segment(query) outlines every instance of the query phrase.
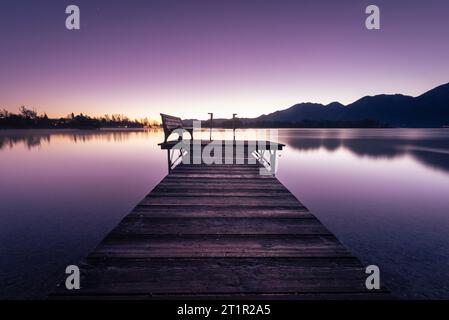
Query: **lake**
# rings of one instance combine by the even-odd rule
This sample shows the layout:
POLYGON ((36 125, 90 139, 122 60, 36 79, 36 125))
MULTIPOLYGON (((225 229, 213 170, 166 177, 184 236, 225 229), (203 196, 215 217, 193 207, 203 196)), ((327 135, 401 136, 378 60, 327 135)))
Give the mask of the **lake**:
MULTIPOLYGON (((283 183, 339 238, 341 242, 365 264, 374 264, 380 267, 382 280, 393 293, 402 298, 449 299, 449 129, 279 129, 279 141, 287 145, 279 158, 278 178, 283 183)), ((163 141, 163 133, 159 130, 111 130, 91 131, 69 130, 2 130, 0 136, 0 299, 44 298, 60 279, 67 265, 76 263, 97 245, 167 173, 167 155, 156 144, 163 141)), ((237 138, 252 137, 256 130, 237 130, 237 138)), ((214 137, 223 136, 224 132, 214 132, 214 137)))

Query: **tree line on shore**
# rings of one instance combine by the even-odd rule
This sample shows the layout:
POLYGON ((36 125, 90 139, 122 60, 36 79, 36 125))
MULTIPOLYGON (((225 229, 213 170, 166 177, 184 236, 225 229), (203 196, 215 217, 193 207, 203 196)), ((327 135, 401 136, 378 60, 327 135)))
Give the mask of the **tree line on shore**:
POLYGON ((65 117, 57 118, 53 119, 48 117, 46 113, 40 114, 34 109, 21 106, 18 113, 9 112, 6 109, 0 110, 0 129, 30 129, 34 128, 41 129, 48 129, 52 128, 57 129, 70 129, 68 128, 85 129, 114 128, 134 128, 155 127, 159 127, 159 122, 146 118, 138 120, 132 120, 125 116, 120 114, 106 115, 99 117, 92 117, 81 113, 77 115, 73 113, 65 117))
MULTIPOLYGON (((127 116, 119 114, 107 115, 99 117, 92 117, 81 113, 76 115, 72 113, 64 117, 52 119, 48 117, 46 113, 40 114, 34 109, 21 106, 18 113, 9 112, 5 109, 0 109, 0 129, 88 129, 111 128, 157 128, 161 126, 157 121, 146 118, 138 120, 131 120, 127 116)), ((234 120, 230 119, 218 119, 214 120, 213 127, 218 128, 233 128, 234 124, 236 128, 383 128, 390 126, 379 121, 369 119, 358 121, 316 121, 312 120, 294 121, 263 121, 251 119, 237 119, 234 120)), ((203 128, 210 128, 210 120, 200 122, 203 128)), ((192 120, 183 120, 184 125, 188 126, 192 126, 192 120)))

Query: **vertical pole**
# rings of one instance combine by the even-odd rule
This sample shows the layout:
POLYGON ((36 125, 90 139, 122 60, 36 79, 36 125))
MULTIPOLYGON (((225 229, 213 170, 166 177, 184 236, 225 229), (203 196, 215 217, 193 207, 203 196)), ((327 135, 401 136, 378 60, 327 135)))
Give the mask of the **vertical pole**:
POLYGON ((167 149, 167 159, 168 169, 168 173, 170 173, 171 169, 170 153, 170 149, 167 149))
POLYGON ((213 113, 208 113, 210 116, 210 141, 212 141, 212 137, 213 121, 213 113))
POLYGON ((274 150, 270 150, 270 170, 272 175, 275 176, 276 172, 277 160, 277 151, 276 149, 274 150))
POLYGON ((236 126, 235 125, 235 116, 238 114, 234 113, 233 116, 233 138, 234 142, 236 140, 235 135, 236 126))

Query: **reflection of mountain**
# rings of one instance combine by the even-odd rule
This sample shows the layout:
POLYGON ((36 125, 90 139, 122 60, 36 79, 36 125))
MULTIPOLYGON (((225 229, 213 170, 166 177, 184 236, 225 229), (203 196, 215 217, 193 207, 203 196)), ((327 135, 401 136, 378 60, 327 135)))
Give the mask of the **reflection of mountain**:
POLYGON ((386 95, 366 96, 346 106, 336 102, 326 105, 310 103, 301 103, 284 110, 278 111, 252 119, 242 119, 242 121, 249 124, 258 122, 267 124, 272 123, 298 123, 306 121, 331 122, 352 122, 361 121, 367 119, 375 120, 396 127, 440 127, 444 125, 449 125, 449 83, 429 91, 418 97, 413 97, 401 95, 386 95))
POLYGON ((336 130, 303 130, 299 131, 294 135, 284 134, 280 134, 280 142, 284 142, 290 147, 303 151, 314 150, 322 148, 329 151, 334 151, 340 148, 345 148, 359 156, 365 156, 379 158, 392 158, 405 155, 410 155, 425 165, 431 167, 447 171, 449 171, 449 130, 442 129, 432 130, 432 134, 426 134, 424 129, 420 133, 396 129, 379 130, 377 135, 374 130, 371 134, 367 134, 367 131, 359 130, 354 130, 350 133, 346 135, 341 135, 342 131, 336 130))
MULTIPOLYGON (((444 170, 449 172, 449 129, 281 129, 279 133, 279 140, 291 147, 302 151, 315 150, 322 148, 329 151, 335 151, 341 148, 346 148, 358 156, 365 156, 379 158, 392 158, 409 154, 427 166, 444 170)), ((76 143, 83 143, 98 140, 120 142, 125 142, 136 135, 149 136, 151 132, 158 132, 163 137, 160 129, 144 130, 81 131, 77 130, 60 131, 56 130, 14 130, 0 131, 0 150, 22 144, 31 149, 51 142, 58 139, 67 139, 76 143)))

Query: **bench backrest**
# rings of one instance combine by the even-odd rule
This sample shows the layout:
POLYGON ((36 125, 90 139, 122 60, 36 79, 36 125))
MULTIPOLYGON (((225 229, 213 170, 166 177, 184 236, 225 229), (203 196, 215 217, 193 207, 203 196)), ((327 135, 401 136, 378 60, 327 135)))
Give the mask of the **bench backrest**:
POLYGON ((161 113, 162 123, 164 130, 166 129, 172 131, 178 128, 182 128, 182 122, 181 118, 164 114, 161 113))
POLYGON ((164 131, 165 137, 165 141, 167 141, 167 139, 174 130, 183 128, 181 118, 164 114, 161 113, 162 125, 164 131))

